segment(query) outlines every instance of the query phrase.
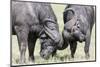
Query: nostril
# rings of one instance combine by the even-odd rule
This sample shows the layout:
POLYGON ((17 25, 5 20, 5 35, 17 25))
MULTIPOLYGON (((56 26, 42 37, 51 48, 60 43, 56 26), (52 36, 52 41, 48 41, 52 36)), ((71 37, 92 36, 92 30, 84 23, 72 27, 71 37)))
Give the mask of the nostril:
POLYGON ((43 54, 42 56, 44 57, 46 55, 43 54))
POLYGON ((44 58, 45 58, 45 54, 40 55, 44 58))

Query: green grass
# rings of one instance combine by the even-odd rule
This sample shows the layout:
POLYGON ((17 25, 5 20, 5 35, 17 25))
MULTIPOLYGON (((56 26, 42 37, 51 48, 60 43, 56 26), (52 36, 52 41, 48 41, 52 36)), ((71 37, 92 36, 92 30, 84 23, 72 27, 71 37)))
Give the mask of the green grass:
MULTIPOLYGON (((51 56, 49 60, 45 60, 41 58, 39 53, 40 51, 40 44, 39 40, 37 40, 35 48, 35 53, 34 51, 35 55, 34 53, 35 57, 35 63, 32 63, 33 64, 42 64, 46 63, 44 64, 49 63, 53 63, 66 62, 66 63, 69 62, 84 61, 90 61, 95 60, 95 24, 92 31, 91 41, 90 50, 90 59, 86 60, 88 59, 85 59, 84 48, 84 43, 78 43, 77 49, 75 54, 75 58, 73 60, 70 56, 70 51, 69 47, 63 50, 59 51, 58 49, 57 54, 57 55, 52 58, 51 56)), ((65 5, 53 4, 52 3, 52 7, 53 9, 55 14, 56 14, 59 26, 60 33, 61 32, 62 32, 64 24, 63 23, 63 14, 62 16, 65 7, 67 7, 65 5)), ((19 64, 19 50, 17 38, 14 34, 12 37, 12 63, 13 65, 18 64, 19 64)), ((26 64, 30 64, 32 64, 30 63, 29 63, 28 58, 28 49, 27 49, 26 53, 25 57, 26 55, 26 64)))

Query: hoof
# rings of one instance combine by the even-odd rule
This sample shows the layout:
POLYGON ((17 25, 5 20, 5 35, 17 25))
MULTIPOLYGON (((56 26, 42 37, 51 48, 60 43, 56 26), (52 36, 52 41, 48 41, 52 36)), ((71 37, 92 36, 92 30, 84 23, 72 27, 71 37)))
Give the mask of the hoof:
POLYGON ((29 58, 29 62, 32 63, 34 63, 34 58, 29 58))
POLYGON ((19 63, 20 64, 25 64, 25 61, 24 60, 20 60, 19 63))
POLYGON ((72 58, 74 58, 74 55, 71 55, 72 58))
POLYGON ((89 53, 86 53, 85 58, 87 59, 91 58, 90 57, 89 53))

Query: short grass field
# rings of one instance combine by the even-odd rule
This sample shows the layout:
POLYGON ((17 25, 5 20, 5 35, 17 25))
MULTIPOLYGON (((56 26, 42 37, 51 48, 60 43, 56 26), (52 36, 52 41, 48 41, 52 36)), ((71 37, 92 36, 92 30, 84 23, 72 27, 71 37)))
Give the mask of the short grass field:
MULTIPOLYGON (((26 64, 42 64, 53 63, 57 63, 66 62, 66 63, 70 62, 85 61, 94 61, 96 56, 95 55, 95 47, 96 49, 95 44, 96 46, 95 41, 96 43, 95 38, 96 33, 95 30, 95 24, 93 27, 91 39, 90 50, 90 59, 86 59, 85 57, 84 48, 85 43, 84 42, 82 43, 78 43, 77 49, 75 54, 75 58, 73 60, 70 55, 70 51, 69 47, 63 50, 57 51, 57 55, 53 57, 49 57, 51 58, 47 60, 45 60, 41 58, 39 53, 40 51, 40 45, 39 38, 36 43, 34 55, 35 55, 35 62, 33 63, 29 63, 28 58, 28 50, 27 48, 26 55, 26 64)), ((66 6, 67 5, 57 4, 52 4, 52 8, 53 8, 55 14, 56 14, 59 26, 60 33, 61 32, 62 32, 64 24, 63 23, 63 13, 64 9, 66 6)), ((19 50, 17 38, 15 35, 12 35, 12 49, 11 47, 12 51, 12 55, 11 53, 12 57, 11 56, 12 59, 12 65, 20 64, 19 63, 19 50)))

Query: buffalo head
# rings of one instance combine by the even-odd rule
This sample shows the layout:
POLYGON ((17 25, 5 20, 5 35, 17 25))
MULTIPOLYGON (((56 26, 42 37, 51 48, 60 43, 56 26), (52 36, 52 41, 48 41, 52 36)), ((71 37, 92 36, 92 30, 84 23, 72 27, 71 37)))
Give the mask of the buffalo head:
POLYGON ((50 38, 49 37, 49 36, 44 33, 44 35, 43 33, 40 37, 41 48, 40 52, 40 56, 45 59, 49 59, 50 55, 54 54, 53 53, 56 49, 56 45, 54 45, 54 43, 52 39, 50 38))
POLYGON ((80 42, 84 41, 85 39, 84 31, 83 28, 84 30, 83 26, 84 20, 82 16, 76 14, 76 13, 73 9, 69 8, 65 10, 64 13, 64 24, 65 22, 64 26, 64 30, 67 30, 70 34, 71 32, 71 36, 75 38, 74 39, 80 42))

